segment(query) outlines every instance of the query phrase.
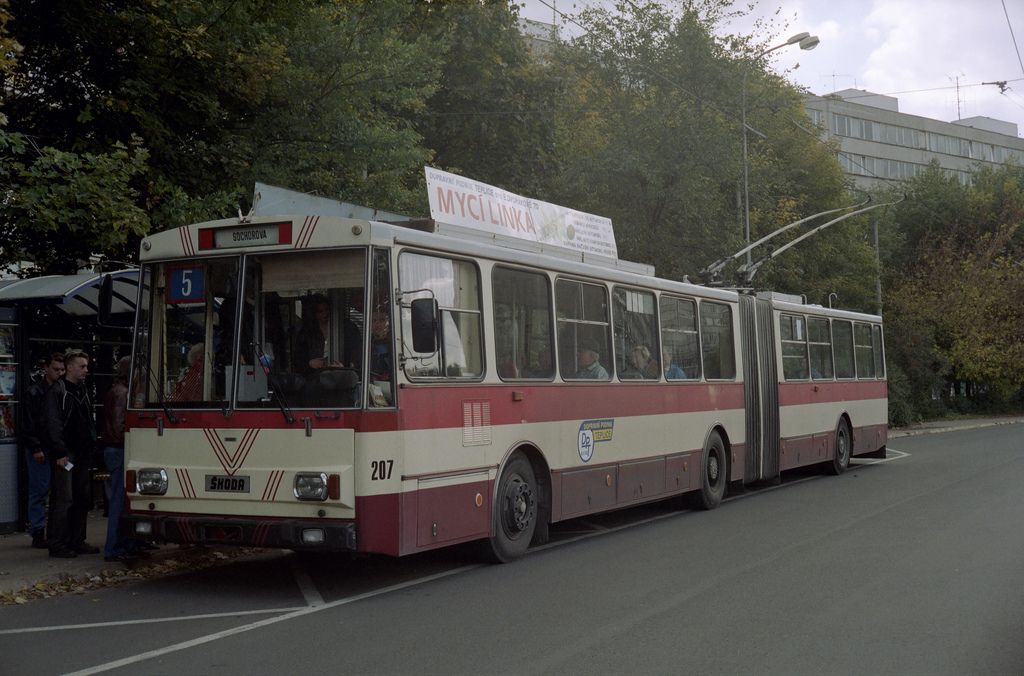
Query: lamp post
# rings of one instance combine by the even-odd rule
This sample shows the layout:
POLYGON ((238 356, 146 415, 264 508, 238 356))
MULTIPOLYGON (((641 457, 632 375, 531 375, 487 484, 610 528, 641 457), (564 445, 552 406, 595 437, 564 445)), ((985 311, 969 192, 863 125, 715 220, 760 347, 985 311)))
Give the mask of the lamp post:
MULTIPOLYGON (((753 58, 753 63, 745 70, 742 82, 742 106, 741 110, 743 133, 743 158, 744 180, 744 210, 746 243, 749 247, 750 240, 748 169, 747 138, 746 107, 746 82, 750 71, 758 60, 769 53, 797 43, 801 50, 813 50, 820 42, 819 38, 804 31, 791 37, 784 43, 763 51, 753 58)), ((748 267, 751 262, 751 251, 747 251, 746 260, 748 267)))

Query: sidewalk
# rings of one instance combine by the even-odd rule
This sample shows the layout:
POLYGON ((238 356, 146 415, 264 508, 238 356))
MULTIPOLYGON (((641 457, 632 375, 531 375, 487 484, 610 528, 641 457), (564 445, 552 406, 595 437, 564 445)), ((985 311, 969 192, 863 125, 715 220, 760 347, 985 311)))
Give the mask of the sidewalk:
POLYGON ((26 533, 14 533, 0 536, 0 606, 13 602, 21 603, 30 599, 113 584, 128 579, 136 579, 164 575, 258 551, 244 548, 196 547, 183 548, 177 545, 162 545, 156 550, 150 552, 150 558, 126 564, 118 562, 105 562, 102 552, 106 537, 107 520, 99 508, 89 513, 87 524, 87 542, 101 550, 99 554, 81 555, 73 559, 50 558, 46 549, 32 549, 30 536, 26 533))

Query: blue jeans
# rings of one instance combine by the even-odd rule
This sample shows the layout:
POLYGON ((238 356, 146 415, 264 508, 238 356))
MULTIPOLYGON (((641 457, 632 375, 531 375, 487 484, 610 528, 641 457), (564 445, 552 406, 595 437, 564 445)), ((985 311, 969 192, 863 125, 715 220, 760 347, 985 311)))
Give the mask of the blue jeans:
POLYGON ((127 550, 134 549, 134 539, 124 537, 118 534, 119 517, 123 510, 125 499, 123 463, 124 465, 124 448, 109 446, 104 449, 104 460, 106 468, 110 474, 110 497, 109 501, 107 535, 104 550, 104 557, 113 557, 125 554, 127 550))
POLYGON ((46 506, 50 485, 50 468, 47 462, 41 464, 36 462, 33 453, 30 449, 26 449, 26 457, 28 480, 28 509, 29 533, 34 536, 43 534, 46 523, 46 506))

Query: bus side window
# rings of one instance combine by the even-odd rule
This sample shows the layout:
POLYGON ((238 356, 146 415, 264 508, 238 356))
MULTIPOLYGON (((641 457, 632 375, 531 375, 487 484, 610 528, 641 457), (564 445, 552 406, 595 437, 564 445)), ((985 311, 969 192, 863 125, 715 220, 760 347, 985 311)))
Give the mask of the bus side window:
POLYGON ((780 333, 783 373, 786 380, 808 379, 807 337, 804 317, 792 315, 781 315, 779 319, 780 323, 780 333))
POLYGON ((873 326, 873 335, 874 341, 873 348, 874 360, 876 375, 879 378, 885 378, 885 366, 883 350, 882 333, 882 326, 873 326))
POLYGON ((854 354, 852 326, 849 321, 834 320, 832 324, 835 361, 835 369, 836 377, 842 379, 854 378, 856 374, 854 366, 854 354))
MULTIPOLYGON (((403 303, 401 319, 403 336, 411 336, 411 314, 406 302, 418 298, 435 298, 440 309, 439 326, 439 351, 434 354, 419 354, 412 351, 404 366, 409 377, 477 378, 483 374, 482 318, 479 275, 477 268, 472 262, 405 252, 399 258, 400 286, 411 291, 403 303)), ((404 349, 411 351, 413 346, 406 341, 404 349)))
POLYGON ((544 274, 523 270, 499 267, 494 268, 492 275, 492 285, 494 296, 493 316, 495 331, 494 336, 498 376, 504 380, 521 379, 550 379, 554 374, 552 356, 552 306, 549 280, 544 274))
POLYGON ((812 379, 831 379, 833 375, 832 352, 828 320, 817 318, 808 318, 808 329, 811 375, 812 379))
POLYGON ((650 292, 616 287, 613 292, 613 310, 616 356, 616 365, 620 379, 659 379, 661 371, 654 295, 650 292))
POLYGON ((696 305, 693 300, 662 296, 660 300, 661 328, 662 332, 662 367, 667 380, 700 379, 701 370, 697 323, 696 305))
POLYGON ((732 314, 730 306, 725 304, 703 301, 700 305, 701 338, 704 372, 707 379, 733 379, 736 375, 736 364, 732 314))
POLYGON ((604 286, 570 280, 557 280, 556 285, 556 306, 558 330, 558 352, 560 373, 563 379, 592 379, 608 381, 612 369, 610 331, 606 290, 604 286))
POLYGON ((875 378, 875 367, 873 350, 871 325, 858 323, 854 325, 854 342, 856 361, 857 378, 875 378))

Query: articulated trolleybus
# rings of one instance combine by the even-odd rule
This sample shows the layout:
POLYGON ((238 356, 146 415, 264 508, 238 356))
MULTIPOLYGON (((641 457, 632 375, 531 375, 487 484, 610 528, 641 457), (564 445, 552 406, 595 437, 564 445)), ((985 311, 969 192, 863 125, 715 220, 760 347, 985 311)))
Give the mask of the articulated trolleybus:
POLYGON ((492 560, 513 561, 532 543, 545 541, 552 522, 678 496, 705 510, 718 506, 728 486, 773 480, 781 471, 817 463, 837 475, 858 455, 885 457, 887 398, 880 317, 659 279, 648 267, 509 237, 482 235, 428 221, 397 224, 319 216, 263 216, 188 225, 144 239, 126 446, 126 532, 147 540, 403 555, 479 539, 492 560))

